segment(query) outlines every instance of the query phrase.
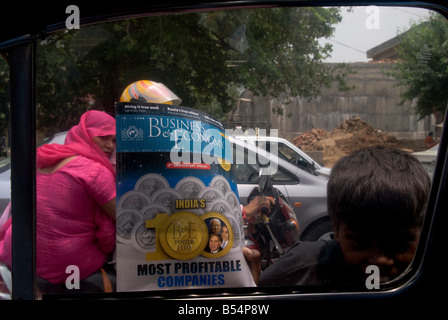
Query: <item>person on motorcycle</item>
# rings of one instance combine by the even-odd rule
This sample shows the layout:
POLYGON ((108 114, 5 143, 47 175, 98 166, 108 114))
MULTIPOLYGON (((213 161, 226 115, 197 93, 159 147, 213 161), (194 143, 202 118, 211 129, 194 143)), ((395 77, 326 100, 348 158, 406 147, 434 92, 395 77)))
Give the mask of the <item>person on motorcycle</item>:
POLYGON ((379 269, 378 285, 391 281, 408 270, 416 249, 431 184, 429 176, 419 161, 409 153, 394 148, 378 147, 371 147, 353 153, 339 160, 332 169, 327 188, 328 211, 333 224, 334 239, 311 242, 298 242, 283 256, 275 263, 263 271, 258 286, 299 285, 326 285, 335 288, 348 288, 358 290, 373 289, 366 284, 371 265, 379 269))
MULTIPOLYGON (((259 215, 262 207, 266 206, 270 207, 275 205, 275 199, 271 197, 261 196, 263 195, 257 195, 245 206, 241 205, 241 209, 244 219, 248 221, 247 228, 249 231, 254 228, 254 218, 259 215)), ((243 249, 243 253, 245 258, 248 263, 252 275, 255 283, 258 284, 261 271, 261 255, 260 251, 255 248, 255 246, 247 245, 243 249)))

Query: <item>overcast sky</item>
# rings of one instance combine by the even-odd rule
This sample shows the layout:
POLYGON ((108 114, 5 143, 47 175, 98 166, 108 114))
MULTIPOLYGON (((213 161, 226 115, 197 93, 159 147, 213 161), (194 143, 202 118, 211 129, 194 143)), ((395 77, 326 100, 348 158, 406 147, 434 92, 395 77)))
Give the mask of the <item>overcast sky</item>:
POLYGON ((351 12, 347 12, 346 7, 341 10, 343 17, 342 22, 336 25, 335 33, 331 39, 322 39, 321 41, 328 42, 333 45, 333 49, 332 58, 325 60, 328 62, 364 62, 369 61, 366 54, 367 50, 372 48, 396 36, 398 31, 403 31, 408 29, 412 21, 419 21, 428 16, 428 10, 419 8, 397 7, 372 7, 354 7, 351 12))

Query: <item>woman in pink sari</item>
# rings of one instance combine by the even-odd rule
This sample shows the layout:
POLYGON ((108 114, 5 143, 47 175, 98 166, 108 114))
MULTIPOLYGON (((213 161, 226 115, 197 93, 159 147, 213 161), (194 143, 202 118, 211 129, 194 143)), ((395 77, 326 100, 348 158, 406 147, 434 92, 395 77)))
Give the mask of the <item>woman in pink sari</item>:
MULTIPOLYGON (((64 145, 54 144, 44 145, 37 149, 37 202, 37 227, 36 254, 37 262, 36 271, 40 287, 55 289, 59 283, 61 290, 65 288, 66 279, 70 276, 74 266, 79 269, 80 283, 80 291, 95 291, 96 289, 89 279, 100 273, 101 268, 110 257, 115 245, 115 200, 116 194, 115 171, 109 159, 115 148, 115 118, 103 112, 92 110, 82 114, 79 124, 70 129, 64 145)), ((11 229, 6 222, 0 233, 3 237, 0 241, 0 260, 10 266, 11 262, 11 229)))

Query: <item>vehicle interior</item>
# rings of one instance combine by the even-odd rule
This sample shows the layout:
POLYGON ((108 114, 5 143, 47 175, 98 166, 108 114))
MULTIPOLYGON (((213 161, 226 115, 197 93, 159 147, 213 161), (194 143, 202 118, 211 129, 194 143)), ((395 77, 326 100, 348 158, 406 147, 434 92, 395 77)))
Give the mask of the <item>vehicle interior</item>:
MULTIPOLYGON (((197 1, 169 1, 110 3, 105 6, 92 6, 85 2, 74 5, 65 1, 46 6, 38 2, 27 5, 27 12, 14 22, 2 21, 0 40, 0 124, 1 128, 0 183, 1 203, 5 210, 0 218, 0 233, 9 214, 12 218, 12 266, 1 263, 0 300, 185 300, 189 303, 231 299, 235 301, 266 300, 383 301, 398 301, 434 299, 446 283, 445 269, 441 260, 448 208, 447 110, 448 98, 448 5, 441 1, 362 1, 354 3, 343 1, 197 1), (285 149, 278 149, 278 156, 321 180, 329 178, 315 173, 314 162, 331 168, 342 158, 360 149, 378 145, 397 148, 410 154, 426 152, 425 139, 431 131, 438 149, 424 164, 431 175, 431 187, 416 249, 405 272, 381 285, 355 290, 351 288, 286 284, 275 286, 216 286, 143 289, 98 293, 76 293, 47 294, 38 287, 36 277, 36 149, 42 140, 72 128, 86 110, 101 110, 115 117, 117 101, 128 84, 143 79, 161 82, 183 100, 181 106, 199 110, 217 119, 229 130, 276 129, 279 137, 284 138, 306 153, 315 162, 302 161, 285 149)), ((250 161, 246 151, 242 164, 237 164, 236 182, 257 184, 260 180, 259 165, 250 161)), ((294 185, 301 183, 283 168, 274 175, 275 183, 294 185)), ((18 10, 19 4, 10 4, 18 10)))

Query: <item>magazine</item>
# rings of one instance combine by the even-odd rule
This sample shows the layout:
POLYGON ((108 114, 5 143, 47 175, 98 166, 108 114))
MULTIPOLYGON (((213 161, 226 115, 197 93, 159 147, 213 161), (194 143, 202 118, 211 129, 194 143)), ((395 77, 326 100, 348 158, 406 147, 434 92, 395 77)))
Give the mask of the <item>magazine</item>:
POLYGON ((121 102, 116 104, 117 140, 117 218, 116 225, 117 247, 117 291, 128 291, 255 286, 248 266, 241 250, 245 245, 241 211, 236 184, 233 173, 231 146, 221 122, 203 112, 186 107, 136 102, 121 102))

